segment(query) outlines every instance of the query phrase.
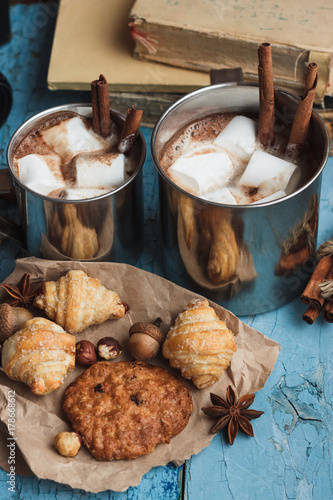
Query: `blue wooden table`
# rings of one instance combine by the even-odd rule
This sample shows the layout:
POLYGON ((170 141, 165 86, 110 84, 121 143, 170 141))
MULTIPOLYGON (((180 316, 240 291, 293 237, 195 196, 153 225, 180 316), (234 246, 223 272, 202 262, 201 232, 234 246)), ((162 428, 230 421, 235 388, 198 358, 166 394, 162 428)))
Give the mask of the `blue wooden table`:
MULTIPOLYGON (((285 500, 328 500, 333 498, 333 327, 319 318, 312 327, 301 320, 305 307, 297 299, 288 305, 270 313, 242 318, 243 321, 280 343, 282 349, 273 372, 262 390, 257 393, 254 408, 265 411, 260 420, 254 421, 255 437, 249 438, 243 434, 238 436, 233 446, 228 445, 222 433, 215 436, 210 446, 178 468, 171 465, 155 468, 144 476, 139 486, 122 493, 109 491, 95 495, 72 489, 65 485, 32 477, 17 476, 15 493, 8 492, 7 473, 0 469, 0 499, 13 498, 28 500, 35 498, 67 500, 71 498, 128 499, 164 499, 285 500)), ((0 168, 6 167, 5 151, 12 133, 29 116, 48 107, 68 102, 89 101, 89 94, 81 92, 47 91, 46 77, 56 15, 56 2, 51 2, 52 9, 46 9, 43 2, 30 5, 15 5, 11 7, 12 40, 0 48, 0 69, 12 85, 14 101, 12 112, 0 132, 0 168)), ((149 151, 151 129, 142 128, 149 148, 144 170, 145 227, 145 247, 137 266, 162 276, 158 213, 157 178, 149 151)), ((318 243, 331 239, 333 231, 333 157, 324 168, 318 243)), ((7 240, 0 245, 0 282, 14 269, 15 259, 27 255, 18 245, 7 240)), ((17 206, 0 200, 0 212, 18 222, 17 206)))

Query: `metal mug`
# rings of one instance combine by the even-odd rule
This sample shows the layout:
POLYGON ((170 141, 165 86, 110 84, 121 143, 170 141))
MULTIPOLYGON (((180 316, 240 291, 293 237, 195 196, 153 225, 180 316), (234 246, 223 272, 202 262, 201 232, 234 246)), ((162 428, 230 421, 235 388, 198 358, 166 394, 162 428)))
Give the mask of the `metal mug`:
MULTIPOLYGON (((329 148, 328 136, 324 123, 316 112, 312 113, 308 137, 309 144, 314 156, 314 165, 303 178, 301 187, 294 192, 274 201, 253 205, 223 205, 201 199, 188 193, 173 183, 161 167, 159 160, 164 145, 180 130, 186 125, 210 114, 227 112, 244 113, 259 113, 259 94, 257 85, 243 82, 208 86, 187 95, 174 104, 161 116, 153 131, 151 143, 152 156, 158 173, 163 253, 166 277, 178 284, 191 289, 222 305, 238 315, 246 315, 266 312, 285 305, 301 293, 313 269, 318 223, 318 211, 322 173, 327 160, 329 148), (227 252, 233 252, 238 255, 238 264, 233 277, 223 282, 215 282, 208 273, 212 252, 217 259, 221 256, 221 266, 227 252), (235 242, 234 250, 230 249, 231 241, 235 242)), ((281 89, 275 89, 275 106, 280 125, 290 127, 294 117, 299 99, 292 94, 281 89)))
MULTIPOLYGON (((84 116, 91 116, 91 104, 71 104, 54 107, 37 114, 23 123, 12 136, 7 149, 7 163, 15 188, 24 243, 31 255, 51 259, 65 260, 69 259, 89 261, 104 261, 108 260, 136 264, 143 247, 143 216, 142 169, 146 152, 145 141, 141 131, 138 135, 138 155, 136 169, 124 184, 110 192, 94 198, 73 201, 59 198, 53 198, 36 193, 23 184, 15 174, 12 161, 13 154, 21 141, 42 120, 53 114, 65 111, 73 111, 84 116)), ((111 108, 110 112, 113 119, 121 125, 125 119, 124 115, 111 108)))

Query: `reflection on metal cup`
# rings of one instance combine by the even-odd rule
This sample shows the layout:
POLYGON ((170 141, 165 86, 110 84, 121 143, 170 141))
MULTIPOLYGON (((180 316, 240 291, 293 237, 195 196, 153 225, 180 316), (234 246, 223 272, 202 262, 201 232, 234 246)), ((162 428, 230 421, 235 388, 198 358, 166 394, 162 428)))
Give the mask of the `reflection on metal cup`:
MULTIPOLYGON (((207 87, 194 92, 179 100, 164 113, 154 128, 151 142, 152 156, 159 175, 159 186, 163 249, 166 276, 176 283, 196 291, 217 302, 239 315, 247 315, 265 312, 287 304, 303 290, 312 270, 312 264, 316 243, 321 182, 321 174, 328 158, 328 135, 323 122, 316 112, 312 113, 308 138, 309 146, 313 154, 313 163, 307 172, 302 171, 302 178, 297 189, 283 198, 268 202, 251 205, 225 205, 205 200, 187 192, 173 182, 160 165, 161 152, 168 141, 185 126, 203 117, 217 113, 257 114, 259 109, 258 85, 246 83, 226 83, 207 87)), ((278 127, 290 127, 298 105, 298 98, 282 89, 275 89, 275 102, 278 127)))
MULTIPOLYGON (((65 111, 71 111, 87 117, 91 116, 91 104, 68 104, 49 109, 34 116, 21 125, 13 135, 7 149, 7 163, 14 182, 17 197, 21 225, 27 249, 33 256, 60 260, 69 259, 91 261, 115 261, 136 264, 143 247, 143 216, 142 171, 146 150, 143 136, 140 131, 137 138, 138 146, 138 153, 134 171, 122 185, 111 191, 94 198, 74 200, 55 198, 36 193, 23 184, 15 173, 12 160, 14 152, 20 143, 36 126, 39 121, 47 119, 49 115, 65 111)), ((113 119, 122 125, 126 117, 112 108, 110 112, 113 119)))

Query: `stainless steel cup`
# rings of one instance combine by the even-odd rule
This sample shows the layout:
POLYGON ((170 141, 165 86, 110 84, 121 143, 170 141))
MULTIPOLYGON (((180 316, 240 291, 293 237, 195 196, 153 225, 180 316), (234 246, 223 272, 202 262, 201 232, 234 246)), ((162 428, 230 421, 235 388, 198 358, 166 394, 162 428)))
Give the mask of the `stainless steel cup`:
MULTIPOLYGON (((206 201, 188 193, 173 183, 160 166, 159 159, 164 146, 174 134, 187 124, 207 115, 220 112, 259 113, 259 86, 242 82, 214 85, 200 89, 179 100, 164 113, 154 128, 151 143, 152 156, 159 175, 159 193, 165 273, 168 278, 181 285, 194 290, 219 303, 238 315, 247 315, 265 312, 284 305, 301 293, 311 273, 315 249, 318 223, 318 211, 321 183, 321 174, 328 157, 328 135, 323 122, 316 112, 312 113, 308 139, 313 158, 312 164, 302 172, 301 187, 285 197, 272 202, 244 206, 222 205, 206 201), (238 260, 235 272, 229 279, 220 281, 210 270, 214 269, 218 272, 222 266, 226 266, 236 254, 238 260)), ((281 89, 275 89, 276 114, 279 127, 291 127, 299 99, 293 95, 281 89)))
MULTIPOLYGON (((108 260, 135 264, 141 253, 143 246, 143 216, 142 171, 146 150, 145 141, 140 131, 138 138, 138 152, 136 170, 123 185, 112 191, 96 198, 71 201, 53 198, 36 193, 23 184, 14 172, 12 161, 13 154, 20 142, 36 125, 39 121, 61 111, 73 111, 85 116, 91 116, 91 104, 70 104, 51 108, 32 117, 22 124, 13 135, 7 148, 7 162, 15 187, 19 210, 21 226, 26 247, 33 256, 54 259, 68 259, 92 261, 103 261, 108 260)), ((121 125, 126 118, 116 110, 110 109, 111 115, 121 125)))

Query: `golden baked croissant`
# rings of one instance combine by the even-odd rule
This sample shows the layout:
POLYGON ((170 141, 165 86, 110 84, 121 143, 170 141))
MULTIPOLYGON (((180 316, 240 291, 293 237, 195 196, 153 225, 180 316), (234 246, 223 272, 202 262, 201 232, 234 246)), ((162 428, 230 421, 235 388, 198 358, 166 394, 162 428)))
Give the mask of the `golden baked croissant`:
POLYGON ((201 389, 208 387, 218 381, 224 371, 230 364, 233 354, 236 350, 233 334, 218 317, 214 309, 210 307, 207 300, 196 299, 188 304, 187 308, 180 313, 176 319, 175 324, 169 331, 162 349, 163 356, 169 360, 171 366, 180 369, 183 377, 192 380, 195 386, 201 389))
POLYGON ((37 395, 45 395, 59 388, 68 372, 74 369, 75 363, 75 337, 67 333, 58 325, 44 318, 33 318, 25 323, 24 327, 6 340, 3 345, 2 354, 2 363, 3 369, 7 376, 13 380, 20 381, 28 384, 33 393, 37 395))
POLYGON ((84 272, 80 270, 69 270, 66 275, 61 277, 56 281, 48 281, 43 284, 43 292, 34 298, 34 305, 44 310, 48 317, 64 328, 69 333, 75 333, 80 332, 89 326, 102 323, 109 319, 113 319, 122 318, 126 311, 126 305, 120 299, 118 293, 107 289, 102 285, 98 279, 90 277, 84 272))

